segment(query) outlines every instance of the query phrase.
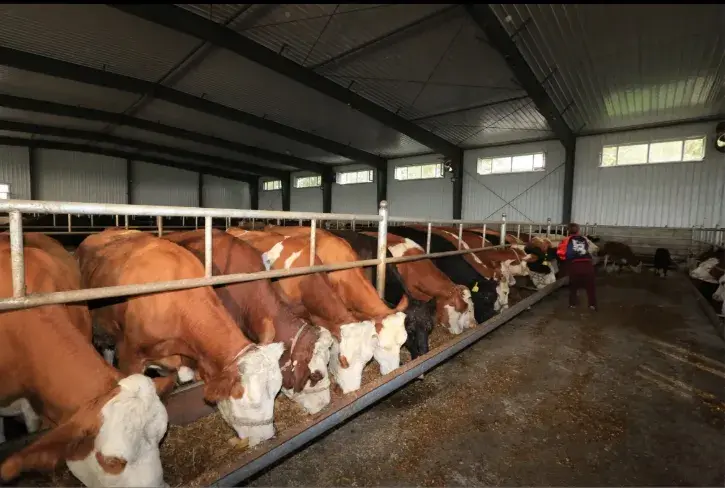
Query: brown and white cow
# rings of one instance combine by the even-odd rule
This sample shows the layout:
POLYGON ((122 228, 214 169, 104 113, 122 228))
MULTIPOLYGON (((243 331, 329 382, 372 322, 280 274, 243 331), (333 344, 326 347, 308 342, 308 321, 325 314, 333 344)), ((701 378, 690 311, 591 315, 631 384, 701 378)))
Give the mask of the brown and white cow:
MULTIPOLYGON (((60 461, 65 461, 70 471, 86 486, 165 486, 158 445, 167 428, 168 416, 158 394, 168 392, 174 383, 167 378, 151 379, 141 374, 125 376, 108 364, 92 347, 90 335, 90 316, 86 306, 74 305, 50 305, 0 313, 0 370, 4 379, 0 384, 0 405, 22 406, 25 399, 51 427, 50 431, 28 446, 6 459, 0 468, 0 474, 4 480, 13 479, 24 471, 53 469, 60 461)), ((79 289, 77 266, 74 271, 68 256, 59 258, 56 250, 46 251, 43 243, 31 238, 24 248, 26 288, 28 293, 46 293, 79 289)), ((7 234, 0 236, 0 297, 12 297, 9 241, 7 234)))
MULTIPOLYGON (((210 286, 191 289, 135 296, 109 303, 92 311, 94 320, 116 338, 117 354, 121 371, 128 373, 142 373, 148 365, 178 366, 184 357, 205 381, 204 390, 205 399, 217 405, 223 417, 235 430, 240 438, 248 438, 249 444, 254 445, 274 435, 273 416, 275 398, 283 383, 279 362, 285 347, 280 342, 258 346, 245 337, 210 286)), ((204 277, 204 267, 192 253, 170 241, 139 232, 110 229, 87 237, 76 251, 85 285, 89 288, 138 284, 204 277)))
MULTIPOLYGON (((329 272, 328 276, 342 302, 360 320, 374 320, 378 341, 374 354, 375 361, 380 365, 381 373, 386 374, 400 366, 400 351, 407 338, 404 310, 408 307, 408 299, 404 296, 394 309, 389 308, 380 298, 375 288, 365 277, 361 268, 329 272)), ((319 228, 316 233, 316 254, 324 264, 332 264, 359 261, 359 257, 345 240, 319 228)), ((285 236, 309 235, 311 228, 274 226, 266 229, 285 236)))
MULTIPOLYGON (((435 298, 437 324, 446 328, 453 334, 461 334, 465 329, 477 326, 474 316, 474 307, 469 289, 462 285, 456 285, 428 259, 420 260, 395 264, 413 298, 427 303, 431 298, 435 298)), ((387 237, 388 249, 393 257, 416 256, 425 254, 425 250, 412 240, 388 233, 387 237)), ((362 232, 362 234, 377 238, 378 234, 374 232, 362 232)))
POLYGON ((692 278, 714 284, 719 283, 720 278, 725 274, 725 250, 721 249, 712 248, 697 256, 696 263, 690 273, 692 278))
POLYGON ((604 256, 604 268, 608 273, 613 271, 615 266, 626 265, 636 273, 641 273, 643 262, 636 257, 628 245, 617 241, 607 241, 598 251, 599 256, 604 256), (608 266, 609 261, 613 262, 613 266, 608 266))
MULTIPOLYGON (((278 279, 275 284, 291 306, 303 313, 313 322, 330 331, 334 339, 330 356, 330 370, 336 381, 344 393, 360 389, 363 370, 365 366, 373 357, 377 339, 374 323, 369 320, 361 321, 351 313, 338 296, 326 273, 313 273, 304 275, 278 279)), ((262 253, 262 260, 268 269, 289 269, 310 266, 310 239, 305 236, 286 237, 276 233, 255 231, 249 232, 240 229, 230 228, 228 233, 246 241, 262 253)), ((322 265, 322 261, 315 255, 315 265, 322 265)))
MULTIPOLYGON (((283 377, 282 390, 285 395, 297 402, 309 413, 315 414, 330 403, 330 383, 327 370, 332 339, 328 330, 312 326, 303 319, 293 314, 287 304, 281 300, 269 280, 258 280, 216 287, 215 291, 228 311, 244 333, 258 344, 268 344, 279 340, 286 346, 280 362, 283 377)), ((216 228, 212 233, 213 275, 251 273, 265 271, 260 252, 250 245, 216 228)), ((192 252, 200 261, 204 263, 205 235, 204 230, 171 233, 163 237, 192 252)))

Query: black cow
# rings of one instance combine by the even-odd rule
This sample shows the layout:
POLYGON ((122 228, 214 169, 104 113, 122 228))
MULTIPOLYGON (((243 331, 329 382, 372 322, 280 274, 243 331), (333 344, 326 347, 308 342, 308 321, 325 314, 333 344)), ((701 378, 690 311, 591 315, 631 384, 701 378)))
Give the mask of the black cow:
MULTIPOLYGON (((405 327, 407 334, 405 346, 410 353, 412 359, 427 353, 429 349, 429 335, 432 331, 435 324, 435 318, 436 304, 434 298, 427 302, 419 300, 413 298, 394 264, 386 265, 385 301, 394 309, 394 304, 399 303, 404 293, 408 298, 409 304, 406 310, 405 327)), ((372 237, 349 230, 330 230, 331 233, 347 241, 359 256, 361 260, 377 259, 377 238, 372 237)), ((374 285, 377 279, 377 266, 363 268, 363 272, 374 285)), ((388 250, 387 257, 393 257, 388 250)))
POLYGON ((654 267, 655 273, 659 274, 661 273, 662 277, 666 277, 668 269, 672 263, 671 256, 669 250, 665 248, 657 248, 655 252, 654 259, 654 267))
MULTIPOLYGON (((482 323, 495 315, 494 306, 498 298, 496 287, 498 283, 479 274, 461 255, 430 259, 434 264, 455 283, 468 287, 471 291, 471 298, 474 305, 474 316, 477 323, 482 323)), ((426 232, 403 226, 393 227, 388 228, 389 233, 410 239, 425 248, 426 244, 426 232)), ((456 251, 457 247, 444 238, 435 234, 431 234, 431 253, 450 251, 456 251)))

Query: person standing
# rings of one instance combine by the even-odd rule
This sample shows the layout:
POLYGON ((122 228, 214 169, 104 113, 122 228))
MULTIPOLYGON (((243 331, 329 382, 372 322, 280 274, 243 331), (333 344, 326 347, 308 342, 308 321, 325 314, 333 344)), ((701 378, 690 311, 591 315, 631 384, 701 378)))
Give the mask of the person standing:
POLYGON ((590 255, 588 241, 585 237, 580 235, 580 226, 574 223, 570 223, 568 227, 569 234, 560 244, 557 250, 557 254, 560 260, 565 263, 566 272, 569 277, 569 292, 570 290, 569 302, 570 308, 575 308, 578 303, 578 298, 577 293, 580 288, 585 288, 587 295, 589 308, 594 311, 597 311, 597 306, 595 282, 595 272, 591 254, 590 255))

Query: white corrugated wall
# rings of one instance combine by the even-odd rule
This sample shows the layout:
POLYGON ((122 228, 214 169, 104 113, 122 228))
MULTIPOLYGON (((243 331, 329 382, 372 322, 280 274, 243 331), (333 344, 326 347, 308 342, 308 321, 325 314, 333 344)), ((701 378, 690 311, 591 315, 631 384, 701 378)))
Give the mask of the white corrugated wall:
MULTIPOLYGON (((373 173, 373 183, 354 184, 346 185, 339 185, 333 182, 332 189, 332 213, 343 213, 373 215, 377 215, 378 213, 376 172, 375 170, 373 173)), ((368 166, 362 165, 349 165, 335 168, 337 172, 367 170, 372 169, 368 166)))
POLYGON ((0 146, 0 183, 9 185, 10 194, 11 198, 18 199, 31 199, 31 187, 29 163, 29 149, 25 147, 4 146, 0 146))
POLYGON ((131 203, 136 204, 198 207, 199 174, 194 172, 137 161, 133 161, 131 167, 131 203))
POLYGON ((104 203, 127 203, 127 160, 92 154, 53 150, 38 149, 35 153, 35 162, 34 175, 37 181, 33 184, 37 190, 36 199, 41 200, 66 201, 104 203))
POLYGON ((310 212, 323 212, 322 191, 322 187, 304 188, 295 188, 296 178, 315 175, 314 173, 308 172, 293 172, 292 182, 290 208, 291 211, 310 212))
POLYGON ((259 210, 282 210, 282 191, 280 190, 267 191, 263 190, 263 182, 271 179, 269 178, 260 178, 259 199, 259 210))
POLYGON ((725 155, 714 150, 712 143, 715 124, 705 123, 635 131, 617 134, 585 137, 577 139, 573 209, 573 220, 608 225, 689 227, 694 225, 725 226, 725 155), (599 168, 601 149, 605 145, 644 142, 707 135, 705 159, 699 162, 652 164, 624 167, 599 168))
POLYGON ((250 208, 250 198, 249 185, 244 182, 208 175, 202 175, 202 202, 205 208, 219 208, 246 209, 250 208))
POLYGON ((562 219, 564 169, 563 165, 565 156, 563 146, 557 140, 544 142, 520 144, 470 150, 464 151, 463 206, 463 219, 472 220, 500 220, 502 214, 506 212, 507 220, 529 222, 543 222, 550 217, 555 223, 562 219), (530 154, 538 152, 545 152, 545 171, 491 175, 478 175, 477 170, 478 157, 500 157, 530 154))
POLYGON ((395 167, 416 164, 438 163, 442 160, 438 154, 392 159, 388 164, 388 186, 387 191, 390 215, 411 217, 448 219, 452 218, 452 205, 453 183, 448 173, 442 178, 421 180, 399 181, 394 179, 395 167))

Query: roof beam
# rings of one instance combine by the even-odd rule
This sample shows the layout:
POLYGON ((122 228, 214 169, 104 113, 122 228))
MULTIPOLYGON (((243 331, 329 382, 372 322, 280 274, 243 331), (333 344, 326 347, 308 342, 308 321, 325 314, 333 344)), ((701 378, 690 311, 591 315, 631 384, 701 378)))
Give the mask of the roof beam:
POLYGON ((320 93, 344 103, 356 110, 444 155, 452 157, 457 156, 460 150, 457 146, 334 82, 327 78, 275 52, 228 28, 176 6, 161 4, 106 4, 124 12, 168 28, 209 42, 219 47, 224 48, 320 93))
POLYGON ((517 47, 515 42, 501 24, 489 4, 466 4, 465 8, 470 16, 486 35, 491 46, 502 55, 507 64, 530 97, 538 110, 547 121, 559 140, 566 146, 573 142, 575 138, 572 131, 559 112, 547 92, 543 87, 517 47))
POLYGON ((187 162, 180 162, 154 156, 148 156, 114 149, 102 148, 84 144, 52 141, 37 139, 28 139, 0 136, 0 145, 26 147, 41 149, 58 150, 96 154, 110 157, 147 162, 154 164, 217 176, 253 184, 258 179, 253 175, 245 174, 230 170, 212 168, 204 165, 187 162))
POLYGON ((199 133, 176 127, 170 126, 144 119, 135 118, 129 115, 62 104, 54 102, 0 94, 0 106, 13 109, 100 122, 122 126, 132 127, 181 139, 193 141, 198 143, 239 152, 258 158, 282 164, 302 170, 321 173, 327 169, 327 165, 309 160, 235 142, 209 135, 199 133))
POLYGON ((49 136, 79 139, 88 141, 121 145, 140 151, 152 151, 174 157, 199 161, 221 170, 230 170, 267 176, 280 177, 288 173, 286 171, 222 157, 214 156, 187 150, 157 144, 135 139, 129 139, 98 132, 83 130, 5 120, 0 120, 0 130, 28 133, 49 136))
POLYGON ((357 162, 373 165, 383 164, 384 158, 280 123, 176 90, 151 82, 67 62, 5 47, 0 47, 0 64, 14 68, 131 93, 148 94, 158 99, 234 122, 243 124, 276 134, 307 145, 319 148, 331 153, 343 156, 357 162))

